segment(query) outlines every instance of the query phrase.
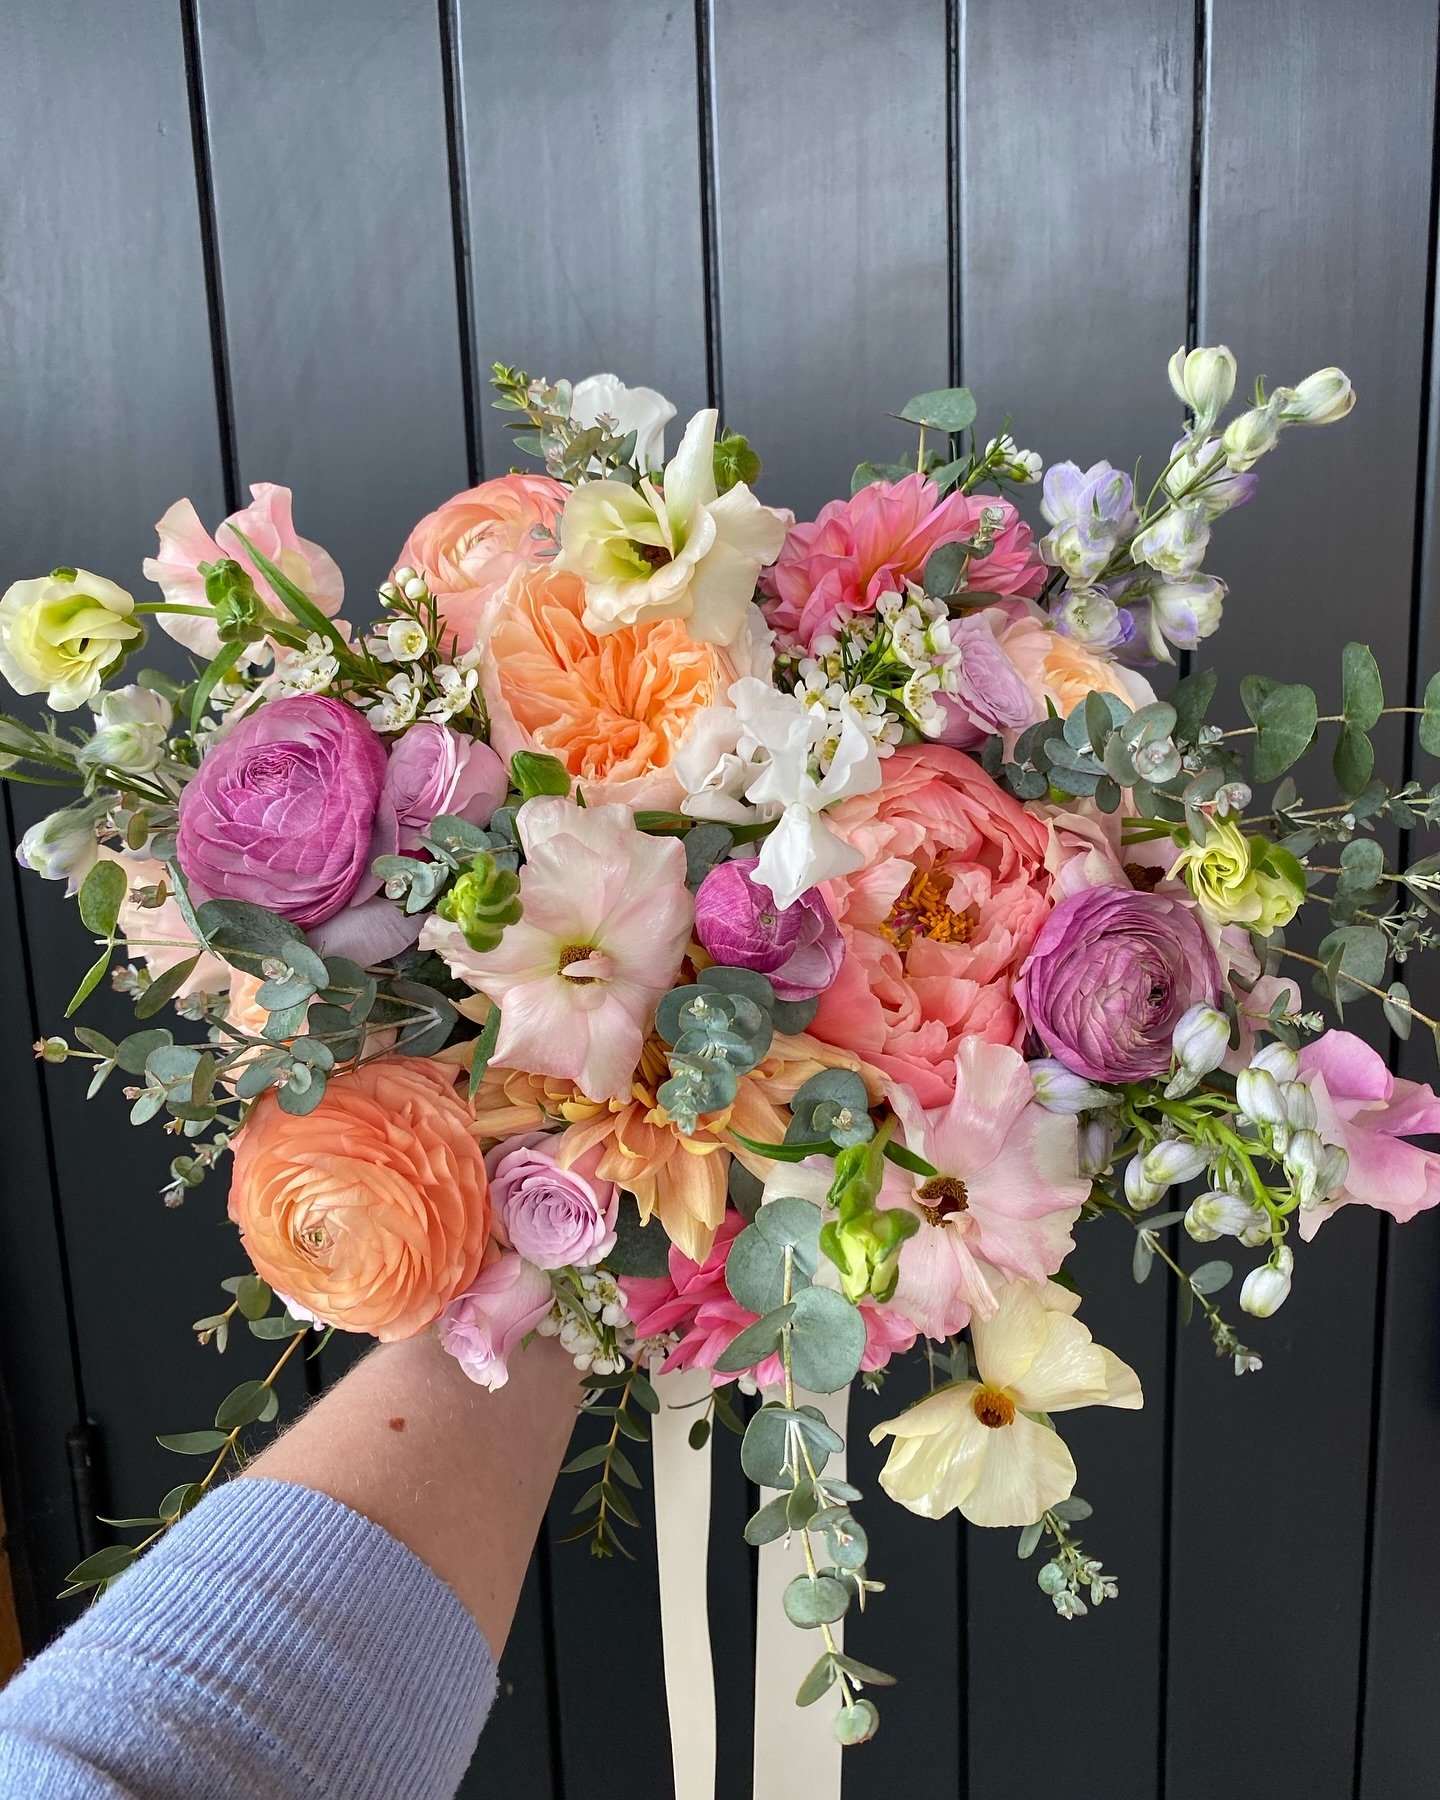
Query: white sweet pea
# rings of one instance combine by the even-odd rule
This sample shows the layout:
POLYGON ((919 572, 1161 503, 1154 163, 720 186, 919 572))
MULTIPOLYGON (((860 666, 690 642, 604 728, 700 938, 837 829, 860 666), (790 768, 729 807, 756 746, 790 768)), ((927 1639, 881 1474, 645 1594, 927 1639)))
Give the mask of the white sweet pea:
POLYGON ((695 641, 728 645, 743 633, 760 570, 778 557, 791 517, 762 505, 743 481, 719 495, 713 465, 717 411, 709 408, 693 417, 659 487, 644 475, 634 488, 612 479, 581 482, 567 498, 559 527, 561 550, 553 566, 581 575, 586 587, 585 626, 599 636, 643 621, 681 617, 695 641))
POLYGON ((1274 1253, 1270 1261, 1248 1273, 1242 1285, 1239 1301, 1242 1310, 1256 1317, 1265 1318, 1274 1314, 1288 1297, 1291 1290, 1294 1259, 1293 1251, 1283 1244, 1274 1253))
POLYGON ((1232 398, 1237 378, 1237 361, 1227 346, 1201 347, 1188 351, 1182 345, 1171 358, 1168 369, 1172 389, 1194 414, 1198 431, 1207 431, 1232 398))
POLYGON ((134 684, 102 693, 90 702, 99 722, 95 735, 78 751, 78 760, 96 767, 106 767, 133 774, 144 774, 156 768, 164 753, 167 734, 174 716, 170 702, 157 692, 134 684))
POLYGON ((570 416, 576 424, 587 428, 595 426, 603 414, 613 420, 620 436, 636 432, 635 460, 641 470, 659 467, 664 462, 664 433, 666 424, 676 416, 676 406, 657 391, 648 387, 630 387, 612 373, 590 375, 573 385, 570 416))
POLYGON ((1279 390, 1280 404, 1279 418, 1282 425, 1323 425, 1338 421, 1351 411, 1355 403, 1356 395, 1348 377, 1339 368, 1331 366, 1316 372, 1305 378, 1296 388, 1279 390))

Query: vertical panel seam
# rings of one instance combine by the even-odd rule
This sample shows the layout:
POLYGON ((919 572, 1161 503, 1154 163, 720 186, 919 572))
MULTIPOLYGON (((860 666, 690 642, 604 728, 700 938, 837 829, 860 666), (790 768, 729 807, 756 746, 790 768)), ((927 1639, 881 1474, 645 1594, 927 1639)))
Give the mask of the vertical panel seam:
POLYGON ((239 459, 227 334, 207 106, 197 7, 199 0, 180 0, 185 79, 191 127, 192 149, 204 277, 209 319, 213 379, 224 499, 227 513, 238 510, 240 503, 239 459))
MULTIPOLYGON (((1420 693, 1425 605, 1431 570, 1434 523, 1434 482, 1440 455, 1435 441, 1440 412, 1436 405, 1437 256, 1440 252, 1440 17, 1437 13, 1432 126, 1429 217, 1422 336, 1414 526, 1406 682, 1408 703, 1416 705, 1420 693)), ((1366 1723, 1374 1604, 1374 1568, 1384 1404, 1385 1357, 1390 1261, 1393 1250, 1393 1220, 1381 1219, 1374 1296, 1369 1434, 1354 1732, 1353 1796, 1359 1800, 1365 1786, 1366 1723)), ((1406 720, 1403 774, 1408 781, 1415 772, 1418 720, 1413 716, 1406 720)), ((1392 1068, 1398 1067, 1401 1043, 1392 1032, 1388 1059, 1392 1068)), ((1410 832, 1400 834, 1399 866, 1409 861, 1410 832)))
POLYGON ((558 1673, 559 1660, 553 1590, 552 1547, 548 1523, 542 1524, 534 1551, 539 1589, 546 1688, 546 1702, 551 1770, 551 1786, 554 1800, 563 1800, 566 1793, 564 1734, 562 1727, 558 1673))
POLYGON ((947 326, 950 383, 957 386, 962 379, 961 300, 961 201, 963 176, 961 126, 961 37, 963 0, 945 0, 946 47, 946 199, 948 243, 947 326))
POLYGON ((454 255, 458 342, 468 483, 474 487, 483 477, 483 453, 479 419, 480 404, 475 347, 474 289, 471 252, 467 149, 463 100, 464 86, 460 47, 462 25, 456 0, 437 0, 444 119, 454 255))
POLYGON ((695 0, 694 20, 696 60, 698 166, 707 399, 709 406, 723 409, 723 359, 721 325, 720 256, 713 70, 713 18, 710 0, 695 0))

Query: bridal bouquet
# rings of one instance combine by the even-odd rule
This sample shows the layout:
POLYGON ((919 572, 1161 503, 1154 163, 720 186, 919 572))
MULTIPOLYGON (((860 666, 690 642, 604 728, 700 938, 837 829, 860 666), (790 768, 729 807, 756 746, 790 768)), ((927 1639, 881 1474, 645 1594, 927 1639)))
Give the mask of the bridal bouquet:
POLYGON ((586 1476, 578 1534, 608 1555, 637 1522, 626 1441, 647 1436, 670 1370, 703 1371, 688 1436, 698 1451, 715 1422, 740 1432, 743 1469, 768 1494, 745 1535, 804 1546, 783 1607, 817 1642, 802 1705, 833 1689, 843 1743, 873 1734, 880 1672, 844 1653, 836 1626, 872 1583, 857 1489, 828 1469, 843 1447, 816 1398, 883 1381, 890 1359, 922 1346, 932 1391, 882 1425, 885 1492, 916 1513, 1020 1531, 1022 1553, 1048 1546, 1038 1585, 1067 1619, 1117 1593, 1073 1529, 1087 1514, 1059 1416, 1078 1406, 1140 1407, 1137 1373, 1092 1338, 1066 1265, 1079 1226, 1108 1213, 1131 1228, 1136 1279, 1164 1264, 1237 1375, 1262 1365, 1219 1298, 1236 1274, 1228 1257, 1182 1265, 1169 1225, 1244 1262, 1237 1311, 1262 1321, 1286 1301, 1309 1239, 1347 1204, 1407 1217, 1440 1201, 1440 1160, 1410 1140, 1440 1128, 1440 1100, 1311 1007, 1296 978, 1334 1009, 1373 994, 1397 1034, 1423 1022, 1395 968, 1433 943, 1440 857, 1397 863, 1392 845, 1440 815, 1440 790, 1378 777, 1370 733, 1385 712, 1411 713, 1420 748, 1440 754, 1440 677, 1417 706, 1387 707, 1370 651, 1346 645, 1325 715, 1310 688, 1255 674, 1213 724, 1214 673, 1151 684, 1219 627, 1226 586, 1201 568, 1214 523, 1253 495, 1257 466, 1288 429, 1341 420, 1355 397, 1339 369, 1265 391, 1228 420, 1237 366, 1224 347, 1177 352, 1169 374, 1189 421, 1148 492, 1110 463, 1044 469, 1039 538, 1010 494, 1041 482, 1041 461, 1004 431, 985 439, 966 389, 921 394, 899 411, 917 436, 906 462, 860 464, 851 490, 805 523, 757 498, 760 457, 703 410, 666 459, 667 401, 606 376, 552 384, 497 365, 497 401, 544 472, 504 474, 453 497, 413 528, 367 625, 343 621, 340 569, 292 524, 290 492, 266 483, 212 534, 184 499, 161 518, 149 600, 73 566, 14 583, 0 602, 0 672, 52 714, 0 721, 4 773, 81 790, 25 834, 19 860, 72 895, 99 951, 69 1011, 106 979, 133 999, 138 1029, 118 1042, 87 1026, 37 1046, 46 1060, 89 1062, 92 1094, 118 1069, 135 1124, 159 1117, 176 1144, 167 1204, 224 1166, 246 1272, 196 1331, 220 1350, 240 1327, 279 1344, 272 1374, 234 1389, 209 1427, 161 1440, 204 1470, 73 1573, 71 1592, 105 1585, 244 1454, 244 1429, 276 1415, 279 1368, 326 1330, 390 1340, 431 1329, 474 1381, 495 1388, 530 1333, 557 1335, 582 1372, 599 1437, 571 1465, 586 1476), (191 654, 188 676, 140 666, 147 617, 191 654), (1334 788, 1306 799, 1289 771, 1324 737, 1334 788), (1326 912, 1313 955, 1283 937, 1304 906, 1326 912))

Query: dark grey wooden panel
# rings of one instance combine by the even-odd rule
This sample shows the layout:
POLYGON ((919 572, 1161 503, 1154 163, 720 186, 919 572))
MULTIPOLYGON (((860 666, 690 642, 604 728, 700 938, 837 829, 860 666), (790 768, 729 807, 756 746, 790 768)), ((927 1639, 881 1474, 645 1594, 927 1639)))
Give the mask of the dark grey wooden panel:
MULTIPOLYGON (((961 41, 959 324, 962 375, 981 405, 977 431, 988 438, 1009 410, 1017 440, 1051 461, 1107 458, 1119 467, 1162 467, 1181 422, 1164 366, 1186 331, 1194 61, 1194 7, 1186 0, 1089 1, 1060 11, 1032 7, 967 7, 961 41)), ((1066 1416, 1062 1430, 1079 1466, 1078 1490, 1097 1510, 1081 1535, 1120 1579, 1121 1598, 1078 1623, 1062 1623, 1034 1584, 1037 1563, 1016 1564, 1014 1533, 973 1531, 969 1543, 969 1767, 974 1794, 1042 1792, 1054 1778, 1056 1746, 1047 1733, 1014 1733, 1009 1698, 1027 1684, 1066 1695, 1100 1740, 1126 1745, 1123 1758, 1072 1759, 1065 1792, 1110 1800, 1153 1795, 1159 1747, 1169 1304, 1162 1280, 1137 1290, 1131 1277, 1129 1232, 1105 1220, 1083 1228, 1074 1265, 1091 1331, 1138 1369, 1146 1395, 1144 1413, 1083 1412, 1066 1416)))
MULTIPOLYGON (((1431 136, 1437 10, 1419 0, 1393 0, 1360 13, 1337 0, 1296 9, 1273 0, 1221 0, 1211 9, 1208 120, 1201 236, 1200 337, 1234 346, 1244 374, 1291 382, 1321 363, 1340 362, 1354 377, 1362 400, 1350 420, 1326 434, 1293 434, 1261 468, 1260 497, 1223 527, 1214 566, 1235 579, 1226 628, 1211 659, 1230 683, 1246 669, 1277 670, 1335 693, 1339 644, 1350 634, 1367 638, 1395 688, 1406 676, 1430 165, 1414 153, 1431 136), (1346 523, 1363 493, 1364 533, 1346 523)), ((1298 1253, 1295 1293, 1281 1314, 1249 1335, 1266 1359, 1264 1374, 1236 1383, 1193 1329, 1180 1346, 1176 1410, 1167 1792, 1172 1800, 1303 1792, 1321 1799, 1350 1794, 1360 1685, 1378 1221, 1351 1208, 1298 1253), (1243 1641, 1245 1667, 1265 1671, 1265 1704, 1231 1711, 1219 1732, 1208 1687, 1243 1641)), ((1383 752, 1398 767, 1398 734, 1383 752)))
POLYGON ((764 459, 763 496, 809 519, 827 499, 848 493, 851 469, 865 457, 899 455, 914 445, 914 430, 886 420, 913 394, 944 385, 949 373, 946 8, 942 0, 895 0, 884 8, 840 0, 802 25, 793 10, 757 0, 726 0, 715 9, 713 64, 715 178, 721 337, 727 422, 748 434, 764 459))
MULTIPOLYGON (((460 0, 458 36, 477 376, 483 390, 492 361, 518 364, 553 379, 606 371, 665 392, 681 411, 669 437, 672 451, 685 417, 706 402, 706 350, 697 109, 697 47, 693 11, 665 0, 631 0, 624 6, 576 6, 563 0, 510 4, 460 0)), ((481 395, 485 468, 498 474, 515 460, 487 389, 481 395)))
POLYGON ((467 461, 440 32, 435 0, 364 0, 297 6, 278 0, 199 0, 198 17, 238 465, 242 483, 271 479, 294 487, 297 527, 335 555, 347 578, 347 615, 362 625, 374 612, 373 589, 388 573, 412 523, 466 483, 467 461))

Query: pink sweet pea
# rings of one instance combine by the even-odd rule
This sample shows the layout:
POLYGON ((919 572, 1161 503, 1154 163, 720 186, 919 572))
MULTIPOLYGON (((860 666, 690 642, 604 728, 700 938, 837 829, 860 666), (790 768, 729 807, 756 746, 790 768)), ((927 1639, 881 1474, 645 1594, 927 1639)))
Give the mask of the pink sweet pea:
POLYGON ((1350 1162, 1344 1186, 1336 1200, 1299 1213, 1300 1236, 1309 1241, 1325 1218, 1342 1206, 1353 1202, 1374 1207, 1403 1222, 1440 1202, 1440 1156, 1408 1142, 1408 1138, 1440 1132, 1440 1100, 1430 1086, 1396 1078, 1376 1051, 1348 1031, 1331 1030, 1299 1052, 1300 1076, 1309 1086, 1316 1105, 1319 1132, 1324 1142, 1344 1148, 1350 1162))
POLYGON ((446 1306, 438 1324, 442 1347, 459 1362, 466 1375, 479 1385, 493 1390, 507 1384, 508 1359, 521 1340, 538 1325, 552 1307, 552 1290, 549 1276, 513 1252, 505 1252, 483 1267, 469 1289, 446 1306))
POLYGON ((906 1205, 921 1216, 920 1229, 901 1248, 899 1279, 891 1304, 929 1337, 941 1339, 964 1327, 972 1315, 988 1319, 996 1309, 993 1275, 1041 1280, 1055 1273, 1074 1246, 1071 1231, 1091 1184, 1080 1172, 1075 1118, 1048 1113, 1035 1102, 1030 1074, 1022 1057, 1009 1047, 973 1037, 962 1040, 955 1060, 954 1091, 946 1107, 924 1111, 911 1089, 893 1087, 890 1099, 909 1147, 940 1172, 926 1179, 889 1172, 879 1203, 906 1205))
MULTIPOLYGON (((298 536, 293 523, 291 489, 266 482, 251 485, 252 502, 223 521, 212 538, 203 526, 192 502, 185 498, 173 504, 158 522, 159 555, 143 561, 143 575, 160 586, 169 604, 204 608, 207 604, 200 564, 232 558, 249 572, 262 601, 275 613, 290 616, 235 534, 237 530, 311 598, 324 615, 335 616, 343 600, 343 578, 337 565, 322 547, 298 536)), ((202 657, 213 658, 221 647, 215 623, 208 618, 185 614, 159 613, 157 622, 169 635, 202 657)))

